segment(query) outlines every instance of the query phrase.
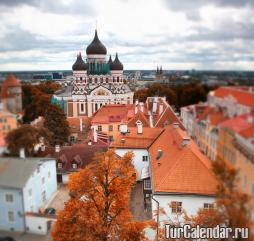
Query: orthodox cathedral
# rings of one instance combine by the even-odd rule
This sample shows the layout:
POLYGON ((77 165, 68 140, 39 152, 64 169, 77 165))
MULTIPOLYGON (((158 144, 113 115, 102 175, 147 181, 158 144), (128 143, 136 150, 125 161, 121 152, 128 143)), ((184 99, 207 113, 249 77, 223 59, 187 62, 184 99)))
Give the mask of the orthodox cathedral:
POLYGON ((52 103, 60 104, 68 117, 73 117, 86 116, 91 117, 101 106, 109 104, 133 104, 133 93, 123 79, 123 65, 120 61, 117 53, 112 61, 111 55, 107 59, 107 49, 99 39, 97 31, 96 29, 93 41, 86 47, 86 60, 83 59, 81 53, 78 54, 75 62, 72 67, 73 73, 73 79, 71 85, 66 86, 55 93, 52 98, 52 103))

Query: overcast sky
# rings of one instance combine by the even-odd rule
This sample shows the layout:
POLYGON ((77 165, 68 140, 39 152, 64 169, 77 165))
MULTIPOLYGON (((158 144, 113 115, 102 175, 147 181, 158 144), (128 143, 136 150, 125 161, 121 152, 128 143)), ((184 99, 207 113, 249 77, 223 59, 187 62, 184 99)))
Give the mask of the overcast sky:
POLYGON ((199 69, 254 70, 254 0, 0 0, 0 70, 35 70, 70 69, 76 57, 77 52, 81 51, 85 59, 85 48, 91 42, 97 22, 99 37, 107 48, 108 53, 113 54, 117 51, 125 69, 155 69, 157 65, 162 65, 164 69, 199 69))

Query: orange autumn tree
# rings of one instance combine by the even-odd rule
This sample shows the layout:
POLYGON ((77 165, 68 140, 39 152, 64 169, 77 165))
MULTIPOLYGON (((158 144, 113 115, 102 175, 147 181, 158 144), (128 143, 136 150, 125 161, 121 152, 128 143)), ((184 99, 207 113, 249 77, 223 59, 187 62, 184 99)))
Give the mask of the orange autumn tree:
POLYGON ((64 210, 59 212, 57 221, 54 225, 52 235, 54 241, 114 241, 119 240, 139 241, 146 240, 144 233, 144 228, 148 226, 151 222, 138 222, 133 220, 132 215, 129 209, 129 200, 131 188, 135 182, 135 170, 132 164, 133 153, 126 153, 123 158, 119 158, 112 150, 105 152, 96 154, 93 162, 86 167, 78 172, 71 175, 68 186, 72 198, 65 204, 64 210))

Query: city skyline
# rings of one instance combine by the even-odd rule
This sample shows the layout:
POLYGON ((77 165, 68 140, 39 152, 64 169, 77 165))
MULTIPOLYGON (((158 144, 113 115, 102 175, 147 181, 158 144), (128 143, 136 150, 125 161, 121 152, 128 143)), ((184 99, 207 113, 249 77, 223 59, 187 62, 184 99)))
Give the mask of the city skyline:
POLYGON ((254 4, 251 0, 237 1, 224 1, 220 0, 204 1, 198 0, 190 3, 183 1, 149 0, 107 1, 95 0, 91 1, 71 0, 44 1, 32 0, 13 1, 1 0, 0 5, 0 17, 2 24, 0 34, 1 45, 0 50, 0 71, 29 70, 70 70, 72 65, 75 61, 77 53, 81 51, 84 57, 86 47, 92 40, 96 26, 101 40, 108 47, 108 53, 113 55, 118 52, 124 65, 125 69, 155 69, 157 65, 162 65, 164 69, 239 70, 250 70, 254 69, 253 56, 254 4))

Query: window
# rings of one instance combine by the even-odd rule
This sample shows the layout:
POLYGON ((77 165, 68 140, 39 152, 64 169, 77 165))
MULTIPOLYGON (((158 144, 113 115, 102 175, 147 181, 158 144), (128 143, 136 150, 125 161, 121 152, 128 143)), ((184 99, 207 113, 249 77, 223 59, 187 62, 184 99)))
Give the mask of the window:
POLYGON ((45 179, 46 178, 42 177, 42 184, 45 184, 45 179))
POLYGON ((102 131, 102 126, 100 124, 98 127, 98 131, 102 131))
POLYGON ((144 190, 151 190, 151 183, 150 179, 145 179, 144 182, 144 190))
POLYGON ((113 125, 109 125, 109 130, 110 132, 113 131, 113 125))
POLYGON ((8 211, 8 221, 10 222, 14 222, 15 220, 14 216, 14 212, 12 211, 8 211))
POLYGON ((214 204, 212 203, 204 203, 204 209, 214 209, 214 204))
POLYGON ((112 142, 113 140, 113 136, 109 136, 109 142, 112 142))
POLYGON ((173 213, 177 214, 182 212, 182 202, 172 201, 171 204, 172 213, 173 213))
POLYGON ((72 167, 73 169, 77 169, 77 163, 72 163, 72 167))
POLYGON ((46 200, 46 191, 43 191, 42 194, 42 202, 45 202, 46 200))
POLYGON ((11 194, 6 194, 5 196, 6 202, 13 202, 13 195, 11 194))
POLYGON ((81 113, 85 113, 85 107, 84 103, 80 103, 80 111, 81 113))
POLYGON ((148 161, 148 156, 144 156, 142 157, 143 161, 144 162, 148 161))
POLYGON ((64 165, 60 162, 58 162, 57 167, 61 169, 63 166, 64 165))
POLYGON ((71 136, 70 139, 71 142, 74 142, 75 140, 75 136, 71 136))

